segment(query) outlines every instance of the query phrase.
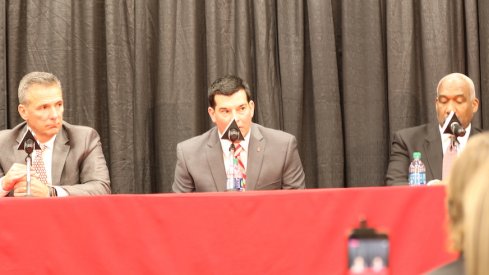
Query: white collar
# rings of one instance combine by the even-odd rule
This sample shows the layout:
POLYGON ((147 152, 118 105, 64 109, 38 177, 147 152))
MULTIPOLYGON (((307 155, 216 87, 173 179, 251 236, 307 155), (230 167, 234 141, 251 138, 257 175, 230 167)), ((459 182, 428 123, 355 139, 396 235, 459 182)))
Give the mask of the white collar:
MULTIPOLYGON (((40 144, 38 145, 44 145, 48 148, 50 149, 54 148, 54 142, 56 138, 57 135, 54 135, 51 139, 44 143, 42 143, 38 141, 36 141, 40 144)), ((35 132, 28 126, 27 125, 27 129, 30 130, 34 137, 36 136, 35 132)))

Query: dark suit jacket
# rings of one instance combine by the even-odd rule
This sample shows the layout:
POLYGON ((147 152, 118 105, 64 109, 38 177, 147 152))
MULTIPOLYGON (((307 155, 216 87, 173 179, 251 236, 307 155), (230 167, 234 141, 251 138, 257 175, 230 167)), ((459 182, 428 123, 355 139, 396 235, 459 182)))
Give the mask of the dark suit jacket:
MULTIPOLYGON (((409 166, 411 161, 413 152, 421 152, 421 159, 426 167, 426 181, 442 178, 443 152, 441 137, 438 124, 434 123, 417 126, 401 130, 395 133, 393 139, 391 146, 391 153, 388 167, 385 179, 387 185, 402 185, 408 183, 409 166)), ((482 132, 472 126, 470 136, 482 132)))
POLYGON ((463 257, 460 257, 456 260, 451 262, 437 268, 425 274, 430 275, 463 275, 465 274, 464 263, 463 257))
MULTIPOLYGON (((72 125, 63 121, 63 125, 54 142, 52 162, 52 184, 63 188, 71 195, 82 195, 111 194, 109 174, 105 159, 102 150, 99 135, 95 130, 89 127, 72 125)), ((0 147, 2 151, 0 155, 0 177, 3 177, 14 163, 25 163, 26 152, 17 149, 27 129, 25 121, 12 129, 0 131, 0 147)))
MULTIPOLYGON (((251 129, 246 172, 247 176, 247 190, 294 189, 305 189, 305 176, 297 148, 297 143, 294 136, 284 132, 264 127, 257 124, 252 124, 251 129)), ((226 187, 226 175, 222 149, 217 129, 215 127, 201 135, 177 144, 177 161, 173 186, 173 192, 202 192, 225 191, 226 187)))

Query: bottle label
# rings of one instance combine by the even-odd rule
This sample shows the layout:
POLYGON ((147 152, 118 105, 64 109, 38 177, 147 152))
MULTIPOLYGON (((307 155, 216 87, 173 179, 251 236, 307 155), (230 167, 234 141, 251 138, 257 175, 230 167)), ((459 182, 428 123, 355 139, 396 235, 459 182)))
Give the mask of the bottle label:
POLYGON ((416 173, 411 173, 409 176, 409 185, 425 185, 426 183, 426 177, 425 172, 420 172, 416 173))
POLYGON ((234 189, 240 191, 244 191, 245 189, 245 180, 242 178, 234 178, 234 189))
POLYGON ((229 191, 245 191, 246 187, 246 181, 243 177, 243 176, 236 163, 236 165, 232 165, 226 174, 227 174, 227 178, 226 189, 229 191))

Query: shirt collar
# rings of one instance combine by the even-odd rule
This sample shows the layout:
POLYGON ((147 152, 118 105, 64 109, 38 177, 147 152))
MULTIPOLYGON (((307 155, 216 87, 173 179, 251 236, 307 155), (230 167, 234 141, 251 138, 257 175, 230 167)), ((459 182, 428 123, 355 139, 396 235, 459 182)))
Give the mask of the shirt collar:
MULTIPOLYGON (((45 145, 47 148, 52 149, 54 147, 54 143, 56 136, 55 134, 51 139, 44 143, 42 143, 38 141, 39 145, 45 145)), ((27 129, 30 130, 34 137, 36 136, 35 132, 28 126, 27 125, 27 129)))

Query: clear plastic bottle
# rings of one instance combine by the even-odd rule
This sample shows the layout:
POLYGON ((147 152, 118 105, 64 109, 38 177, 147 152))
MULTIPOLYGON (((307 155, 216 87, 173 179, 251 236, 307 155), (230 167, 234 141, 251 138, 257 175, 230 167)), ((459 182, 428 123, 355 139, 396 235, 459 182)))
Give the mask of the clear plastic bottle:
MULTIPOLYGON (((227 180, 226 187, 227 191, 245 191, 246 186, 246 182, 239 167, 237 158, 231 158, 228 170, 226 172, 227 176, 227 180)), ((231 152, 234 153, 234 151, 231 152)))
POLYGON ((413 160, 410 165, 409 168, 409 184, 410 186, 419 185, 425 185, 426 183, 426 170, 425 166, 421 160, 421 153, 419 152, 413 152, 413 160))
POLYGON ((238 161, 235 157, 233 160, 234 174, 233 172, 234 182, 234 189, 237 191, 245 191, 245 184, 243 176, 241 171, 239 167, 238 161))

